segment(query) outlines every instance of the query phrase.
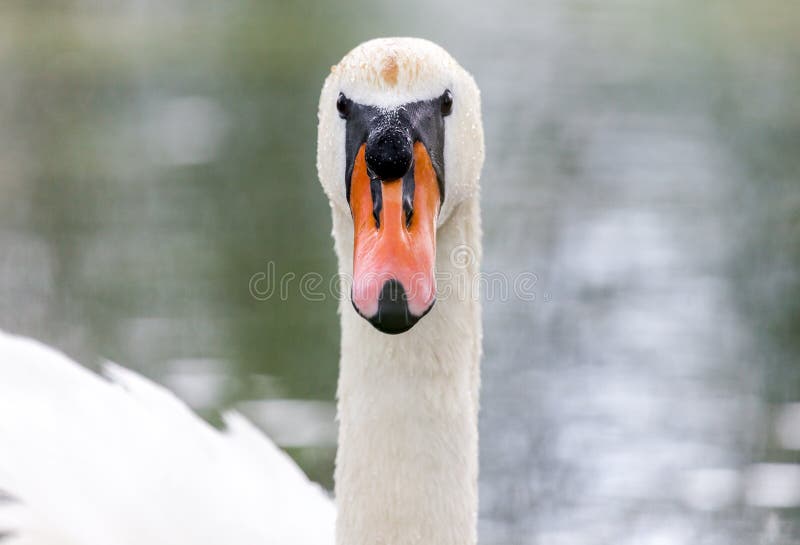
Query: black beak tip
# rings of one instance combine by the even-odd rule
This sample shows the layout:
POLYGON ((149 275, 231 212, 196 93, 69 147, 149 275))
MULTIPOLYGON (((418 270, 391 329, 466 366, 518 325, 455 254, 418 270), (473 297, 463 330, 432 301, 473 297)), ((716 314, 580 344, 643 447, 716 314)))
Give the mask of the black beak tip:
POLYGON ((365 316, 354 306, 358 312, 378 330, 387 334, 394 335, 403 333, 411 329, 422 317, 426 315, 433 305, 428 308, 420 317, 411 313, 408 308, 406 294, 402 285, 395 279, 391 279, 384 284, 379 296, 378 311, 373 317, 365 316))
POLYGON ((409 330, 417 323, 418 319, 413 317, 410 319, 398 319, 388 318, 381 319, 378 314, 374 317, 369 319, 369 321, 377 330, 390 335, 395 335, 403 333, 409 330))

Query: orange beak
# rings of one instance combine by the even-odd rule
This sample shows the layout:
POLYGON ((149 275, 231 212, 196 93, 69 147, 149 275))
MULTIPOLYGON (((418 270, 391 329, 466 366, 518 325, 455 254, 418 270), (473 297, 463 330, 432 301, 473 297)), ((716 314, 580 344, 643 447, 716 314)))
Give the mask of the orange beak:
POLYGON ((409 329, 432 308, 435 301, 435 264, 436 222, 441 200, 437 177, 427 150, 420 141, 413 145, 413 177, 384 181, 370 178, 365 157, 366 144, 360 147, 353 166, 350 190, 350 203, 354 224, 354 250, 352 302, 356 310, 382 332, 393 334, 401 333, 409 329))

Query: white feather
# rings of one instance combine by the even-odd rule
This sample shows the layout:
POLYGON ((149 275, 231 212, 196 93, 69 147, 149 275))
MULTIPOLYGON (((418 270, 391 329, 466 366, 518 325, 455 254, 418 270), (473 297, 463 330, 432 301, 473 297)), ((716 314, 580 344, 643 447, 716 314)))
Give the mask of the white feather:
POLYGON ((347 54, 326 79, 320 98, 317 161, 319 178, 331 202, 335 244, 343 293, 349 293, 353 272, 354 227, 344 187, 346 126, 335 105, 340 92, 358 102, 384 108, 439 96, 448 88, 453 94, 453 110, 444 120, 445 196, 436 232, 436 271, 437 303, 419 324, 402 335, 384 336, 358 315, 348 297, 339 299, 342 334, 337 414, 339 429, 336 465, 337 545, 367 544, 418 545, 472 545, 476 544, 478 432, 477 425, 481 331, 478 275, 481 255, 479 177, 484 155, 479 91, 472 77, 443 49, 429 41, 411 38, 389 38, 368 41, 347 54))
POLYGON ((292 460, 236 412, 225 414, 226 430, 218 431, 199 418, 167 390, 114 363, 103 367, 108 380, 95 375, 56 351, 33 340, 0 333, 0 487, 22 503, 0 502, 0 532, 13 531, 13 545, 154 545, 285 544, 320 545, 333 543, 335 509, 322 488, 310 482, 292 460))

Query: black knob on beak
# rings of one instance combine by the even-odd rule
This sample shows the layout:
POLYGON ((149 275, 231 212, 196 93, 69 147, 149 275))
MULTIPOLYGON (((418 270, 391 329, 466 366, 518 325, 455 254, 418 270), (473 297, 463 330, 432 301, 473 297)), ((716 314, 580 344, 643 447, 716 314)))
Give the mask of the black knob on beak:
POLYGON ((412 163, 413 151, 412 142, 409 134, 405 131, 396 127, 390 127, 382 130, 378 130, 369 135, 366 144, 365 159, 368 167, 373 175, 384 181, 400 179, 407 173, 412 163))

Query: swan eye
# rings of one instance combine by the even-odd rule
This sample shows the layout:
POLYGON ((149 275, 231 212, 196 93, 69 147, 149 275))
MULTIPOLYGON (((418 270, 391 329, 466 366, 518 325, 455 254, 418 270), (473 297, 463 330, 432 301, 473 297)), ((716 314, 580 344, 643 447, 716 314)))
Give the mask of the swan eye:
POLYGON ((336 105, 338 111, 341 118, 345 119, 349 111, 350 101, 344 94, 340 92, 337 100, 336 105))
POLYGON ((450 114, 452 110, 453 100, 451 90, 447 89, 440 98, 441 102, 441 111, 443 116, 451 115, 450 114))

